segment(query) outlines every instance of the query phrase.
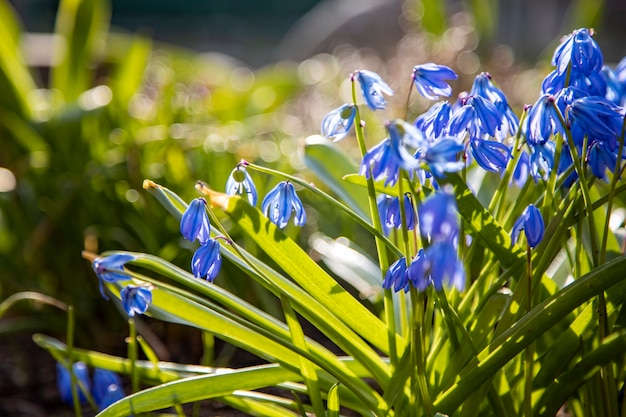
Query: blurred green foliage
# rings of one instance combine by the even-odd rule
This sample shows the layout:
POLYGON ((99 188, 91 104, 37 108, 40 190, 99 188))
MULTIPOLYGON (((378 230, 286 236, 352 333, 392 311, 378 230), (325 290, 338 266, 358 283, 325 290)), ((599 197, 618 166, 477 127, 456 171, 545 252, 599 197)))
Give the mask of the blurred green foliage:
MULTIPOLYGON (((31 290, 46 293, 76 306, 80 322, 93 324, 89 317, 106 318, 112 310, 104 307, 90 264, 80 257, 83 248, 96 253, 112 248, 152 252, 183 265, 189 261, 192 252, 181 250, 177 224, 146 198, 141 187, 146 177, 177 189, 186 190, 188 199, 194 196, 193 183, 200 178, 221 190, 231 169, 242 158, 257 160, 290 171, 288 154, 295 152, 295 145, 281 124, 287 119, 280 116, 280 107, 302 87, 295 67, 277 64, 254 72, 223 57, 193 55, 185 51, 155 47, 150 40, 139 35, 121 35, 108 32, 109 6, 105 0, 61 0, 54 35, 48 38, 50 66, 30 68, 23 54, 24 36, 18 18, 7 1, 0 2, 0 160, 8 188, 0 194, 0 300, 17 291, 31 290)), ((94 332, 82 332, 87 341, 97 333, 97 325, 94 332)), ((270 184, 258 184, 262 193, 270 184)), ((45 316, 38 326, 47 326, 45 316)))

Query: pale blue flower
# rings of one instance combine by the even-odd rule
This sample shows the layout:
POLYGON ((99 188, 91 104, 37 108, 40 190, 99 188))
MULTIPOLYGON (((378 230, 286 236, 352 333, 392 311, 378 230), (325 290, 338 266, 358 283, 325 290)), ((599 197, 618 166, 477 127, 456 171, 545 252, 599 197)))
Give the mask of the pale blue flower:
POLYGON ((418 65, 414 67, 412 77, 417 90, 421 95, 431 100, 436 100, 441 96, 448 97, 451 95, 452 89, 446 80, 456 80, 458 77, 456 73, 451 69, 449 67, 432 63, 428 63, 426 64, 418 65))
POLYGON ((306 213, 301 201, 297 195, 292 184, 287 181, 281 182, 267 194, 262 203, 262 211, 267 217, 281 229, 287 226, 293 212, 295 212, 294 223, 297 227, 306 224, 306 213))
MULTIPOLYGON (((227 195, 246 195, 250 205, 255 206, 257 202, 258 196, 256 187, 251 177, 245 168, 246 163, 242 162, 232 171, 227 181, 225 191, 227 195)), ((207 219, 207 225, 208 223, 208 217, 207 219)))
POLYGON ((379 75, 374 72, 366 70, 360 70, 356 72, 356 77, 358 80, 361 87, 362 94, 369 108, 373 110, 381 110, 386 108, 387 103, 383 96, 383 93, 387 95, 393 95, 393 91, 382 79, 379 75))
POLYGON ((142 314, 146 312, 152 301, 152 293, 151 288, 143 286, 128 285, 121 290, 120 296, 123 308, 131 318, 137 314, 142 314))
POLYGON ((124 269, 125 264, 136 259, 133 255, 122 253, 124 254, 114 254, 109 256, 96 258, 93 262, 92 267, 94 271, 99 279, 100 292, 105 299, 108 299, 104 291, 103 282, 115 283, 119 281, 124 281, 132 279, 124 269))
POLYGON ((321 128, 321 132, 324 137, 335 140, 333 142, 338 142, 347 136, 354 122, 356 111, 356 106, 349 104, 345 104, 328 113, 322 121, 321 128))

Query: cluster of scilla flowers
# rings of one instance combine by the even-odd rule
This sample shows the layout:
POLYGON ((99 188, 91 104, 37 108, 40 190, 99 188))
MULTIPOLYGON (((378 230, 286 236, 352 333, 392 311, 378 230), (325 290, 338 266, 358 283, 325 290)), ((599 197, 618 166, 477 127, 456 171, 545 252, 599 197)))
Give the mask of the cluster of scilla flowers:
MULTIPOLYGON (((388 185, 396 184, 403 172, 411 179, 418 179, 422 184, 429 178, 434 188, 438 188, 437 179, 464 166, 459 156, 489 171, 503 173, 512 157, 511 138, 520 128, 528 148, 521 153, 516 163, 512 181, 519 185, 526 183, 529 173, 535 181, 546 180, 557 163, 559 175, 567 170, 572 172, 564 185, 569 186, 577 178, 571 164, 582 154, 596 177, 604 178, 607 169, 614 170, 617 159, 625 157, 618 140, 622 135, 625 111, 619 106, 626 103, 626 58, 613 70, 604 65, 601 51, 592 37, 593 30, 579 29, 564 38, 551 60, 555 68, 543 82, 541 96, 534 105, 524 107, 528 114, 522 126, 503 93, 486 72, 477 75, 470 91, 461 93, 455 102, 438 101, 412 123, 401 120, 385 122, 388 137, 365 154, 361 164, 360 174, 388 185), (555 140, 562 140, 562 153, 558 154, 555 140)), ((445 282, 462 290, 464 283, 463 267, 455 255, 459 231, 454 197, 438 191, 417 208, 417 221, 426 248, 420 249, 408 265, 404 258, 394 263, 386 274, 383 286, 398 291, 412 285, 421 291, 431 284, 439 290, 445 282)), ((427 99, 434 100, 451 95, 452 90, 447 81, 456 79, 457 75, 448 67, 430 63, 414 67, 412 78, 417 91, 427 99)), ((384 233, 403 226, 412 231, 416 226, 415 211, 411 198, 404 196, 405 225, 400 220, 400 201, 396 198, 381 196, 378 205, 384 233)), ((321 128, 323 136, 338 141, 348 136, 358 114, 356 103, 342 105, 329 113, 323 120, 321 128)), ((359 82, 367 106, 373 110, 386 109, 385 95, 393 95, 393 91, 378 74, 361 69, 351 76, 359 82)), ((534 247, 543 239, 544 225, 540 212, 534 205, 529 205, 515 223, 512 232, 512 241, 516 240, 521 230, 525 230, 528 247, 534 247)))
MULTIPOLYGON (((197 278, 203 278, 212 283, 221 269, 222 261, 219 239, 227 240, 221 236, 211 237, 211 229, 207 209, 207 201, 201 197, 192 200, 183 214, 180 223, 180 233, 186 239, 193 242, 197 239, 201 246, 195 250, 191 263, 192 274, 197 278)), ((283 181, 270 190, 262 202, 262 210, 267 217, 280 228, 286 227, 294 211, 294 225, 299 226, 306 224, 306 213, 302 203, 296 193, 293 185, 287 181, 283 181)), ((100 290, 103 297, 108 298, 104 291, 103 282, 115 283, 121 281, 127 281, 132 278, 124 271, 125 264, 134 260, 135 256, 128 254, 116 254, 106 257, 96 258, 93 263, 93 268, 100 281, 100 290)), ((226 195, 245 195, 249 204, 256 206, 258 195, 254 182, 245 168, 247 163, 243 161, 237 165, 228 178, 226 186, 226 195)), ((152 300, 152 287, 147 285, 138 286, 134 285, 127 285, 121 291, 121 299, 123 307, 129 316, 146 312, 152 300)))
MULTIPOLYGON (((125 396, 120 377, 115 373, 104 369, 96 368, 93 373, 93 383, 89 376, 89 371, 85 362, 77 361, 72 366, 72 371, 76 379, 79 383, 86 391, 100 411, 119 400, 125 396)), ((70 405, 73 403, 72 384, 70 371, 61 363, 57 362, 57 385, 63 402, 70 405)), ((81 389, 77 389, 78 401, 82 404, 87 403, 88 399, 85 393, 81 389)))

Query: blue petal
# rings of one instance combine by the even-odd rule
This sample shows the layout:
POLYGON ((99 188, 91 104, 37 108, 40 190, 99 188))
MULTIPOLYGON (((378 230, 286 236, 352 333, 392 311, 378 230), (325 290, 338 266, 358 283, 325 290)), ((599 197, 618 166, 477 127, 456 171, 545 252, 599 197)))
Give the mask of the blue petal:
POLYGON ((188 240, 193 242, 197 238, 201 244, 209 238, 210 234, 210 228, 208 216, 206 210, 206 200, 203 198, 195 198, 188 206, 181 219, 180 226, 180 231, 183 237, 188 240))
POLYGON ((357 78, 361 87, 362 94, 368 106, 373 110, 381 110, 386 108, 387 103, 382 94, 393 95, 393 91, 382 79, 379 75, 371 71, 363 70, 357 71, 357 78))
POLYGON ((192 259, 192 274, 197 278, 207 277, 206 278, 209 282, 213 281, 219 272, 222 261, 219 242, 215 239, 210 239, 207 243, 196 250, 192 259))
POLYGON ((120 294, 123 307, 129 316, 133 316, 137 314, 142 314, 146 312, 152 300, 152 293, 149 288, 131 285, 128 285, 122 289, 120 294))

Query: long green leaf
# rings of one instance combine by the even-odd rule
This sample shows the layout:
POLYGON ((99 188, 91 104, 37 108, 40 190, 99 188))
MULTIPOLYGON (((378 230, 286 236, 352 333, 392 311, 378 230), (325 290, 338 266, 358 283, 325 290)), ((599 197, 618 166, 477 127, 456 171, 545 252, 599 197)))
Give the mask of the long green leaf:
MULTIPOLYGON (((304 289, 335 315, 369 342, 384 352, 389 353, 389 345, 387 335, 387 328, 383 322, 375 316, 333 279, 294 242, 290 239, 258 210, 239 198, 220 194, 213 196, 211 203, 223 209, 256 244, 261 248, 293 279, 304 289)), ((405 343, 397 336, 398 346, 402 349, 405 343)))
POLYGON ((494 373, 522 351, 531 343, 536 340, 553 326, 581 305, 600 292, 605 290, 625 279, 623 272, 626 268, 626 256, 622 256, 594 270, 570 285, 561 290, 538 305, 510 328, 505 331, 479 354, 479 363, 474 362, 467 366, 457 383, 435 400, 435 408, 440 411, 451 413, 474 392, 475 388, 486 382, 494 373))
POLYGON ((112 405, 100 413, 97 417, 123 417, 132 414, 154 411, 171 406, 173 404, 181 404, 229 395, 237 390, 252 390, 277 385, 283 382, 299 378, 297 374, 275 365, 265 365, 233 371, 229 373, 197 376, 171 382, 130 395, 112 405))

